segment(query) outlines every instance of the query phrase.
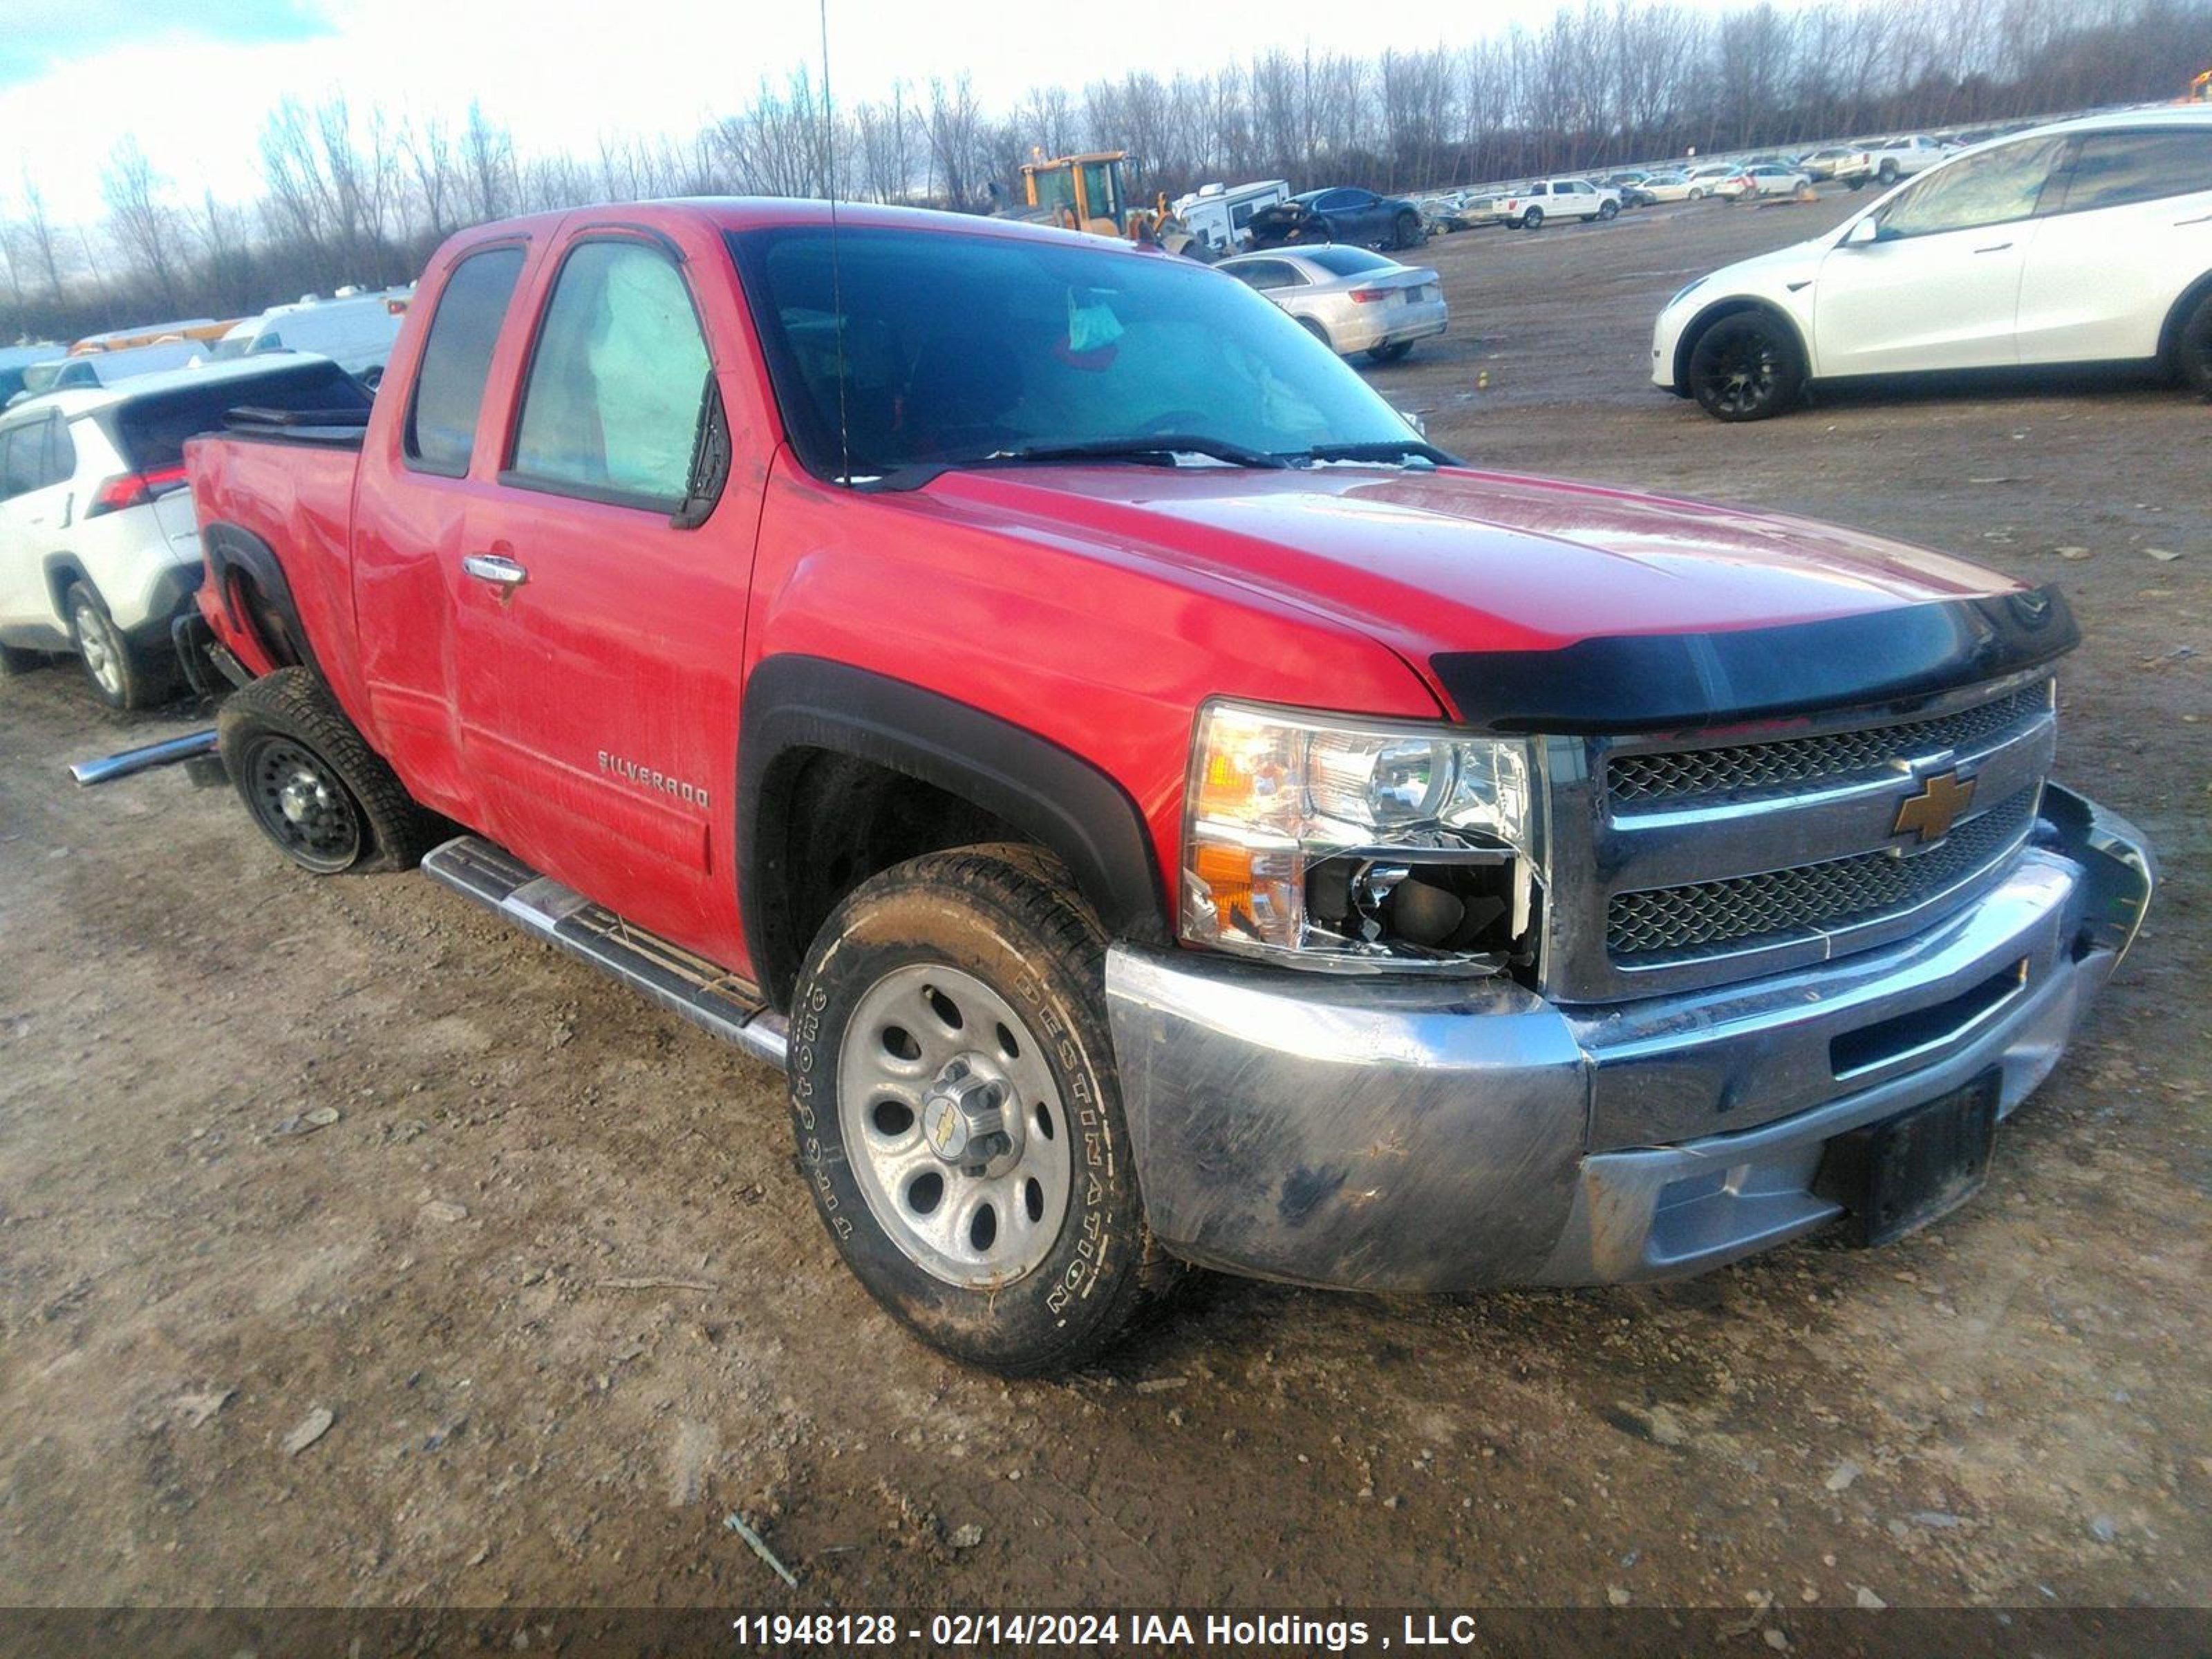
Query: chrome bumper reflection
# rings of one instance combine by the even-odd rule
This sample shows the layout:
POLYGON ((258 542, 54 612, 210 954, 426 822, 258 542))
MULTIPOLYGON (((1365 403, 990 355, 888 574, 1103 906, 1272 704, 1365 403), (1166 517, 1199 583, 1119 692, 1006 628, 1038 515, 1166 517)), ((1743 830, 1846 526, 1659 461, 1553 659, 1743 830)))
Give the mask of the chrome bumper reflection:
POLYGON ((1814 967, 1694 994, 1564 1011, 1510 981, 1394 984, 1298 975, 1214 958, 1116 945, 1108 957, 1107 989, 1125 1102, 1152 1227, 1169 1248, 1193 1260, 1264 1277, 1360 1288, 1435 1291, 1506 1283, 1588 1284, 1671 1276, 1711 1267, 1802 1233, 1839 1212, 1809 1190, 1826 1140, 1998 1069, 2006 1114, 2048 1074, 2136 929, 2155 878, 2149 855, 2130 825, 2052 786, 2039 838, 1988 895, 1923 934, 1814 967))

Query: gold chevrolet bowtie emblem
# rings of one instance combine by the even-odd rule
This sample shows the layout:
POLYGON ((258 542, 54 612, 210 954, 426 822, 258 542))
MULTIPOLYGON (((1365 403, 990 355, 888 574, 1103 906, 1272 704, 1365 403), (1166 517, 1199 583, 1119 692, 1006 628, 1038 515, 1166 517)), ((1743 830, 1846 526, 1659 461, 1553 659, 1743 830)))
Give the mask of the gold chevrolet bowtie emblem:
POLYGON ((1926 845, 1942 839, 1971 804, 1975 790, 1975 780, 1961 777, 1955 770, 1929 777, 1918 793, 1900 802, 1891 832, 1895 836, 1915 835, 1919 844, 1926 845))

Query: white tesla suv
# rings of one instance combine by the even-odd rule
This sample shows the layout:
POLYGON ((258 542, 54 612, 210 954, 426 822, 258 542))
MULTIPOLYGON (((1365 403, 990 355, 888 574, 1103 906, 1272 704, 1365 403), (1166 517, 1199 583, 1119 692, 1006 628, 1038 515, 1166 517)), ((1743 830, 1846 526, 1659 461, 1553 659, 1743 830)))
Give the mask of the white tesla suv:
POLYGON ((1903 185, 1821 237, 1719 270, 1679 291, 1658 316, 1652 344, 1652 380, 1728 422, 1767 418, 1796 404, 1811 382, 1906 373, 2112 362, 2161 364, 2212 397, 2212 106, 2145 108, 2057 124, 1966 150, 1903 185))

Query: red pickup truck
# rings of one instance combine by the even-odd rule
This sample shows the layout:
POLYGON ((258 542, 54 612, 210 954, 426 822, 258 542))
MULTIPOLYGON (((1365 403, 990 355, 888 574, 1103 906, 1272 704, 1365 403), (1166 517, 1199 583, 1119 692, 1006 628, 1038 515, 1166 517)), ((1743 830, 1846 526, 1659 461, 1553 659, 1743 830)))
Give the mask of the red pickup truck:
POLYGON ((2063 599, 1932 552, 1777 515, 1480 471, 1446 457, 1266 300, 1198 264, 1060 232, 940 216, 772 201, 590 209, 466 231, 434 258, 370 415, 236 411, 188 456, 208 564, 202 646, 239 685, 219 717, 223 760, 261 829, 311 872, 414 866, 787 1071, 799 1163, 839 1252, 889 1310, 952 1354, 1018 1373, 1080 1363, 1187 1261, 1306 1284, 1409 1291, 1632 1281, 1705 1269, 1838 1219, 1876 1243, 1949 1209, 1979 1183, 1999 1122, 2046 1074, 2138 927, 2154 872, 2129 826, 2051 781, 2055 662, 2077 639, 2063 599))

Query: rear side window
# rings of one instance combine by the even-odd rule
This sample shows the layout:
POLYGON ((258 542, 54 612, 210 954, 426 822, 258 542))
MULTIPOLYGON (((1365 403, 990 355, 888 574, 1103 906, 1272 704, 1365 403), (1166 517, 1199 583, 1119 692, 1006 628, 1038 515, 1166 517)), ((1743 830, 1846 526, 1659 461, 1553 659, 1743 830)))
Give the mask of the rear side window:
POLYGON ((2212 128, 2167 131, 2095 133, 2082 137, 2068 178, 2063 211, 2079 212, 2212 191, 2212 128))
POLYGON ((1370 252, 1340 245, 1330 245, 1305 251, 1304 256, 1308 261, 1336 276, 1350 276, 1397 268, 1397 262, 1370 252))
POLYGON ((43 436, 40 425, 24 425, 0 433, 0 500, 10 499, 38 487, 38 473, 43 436))
POLYGON ((182 465, 184 443, 190 438, 219 429, 228 410, 244 406, 299 411, 368 409, 371 398, 357 381, 328 360, 310 358, 260 373, 175 388, 126 401, 113 411, 112 431, 126 464, 139 473, 160 472, 182 465))
POLYGON ((75 444, 67 421, 57 416, 47 422, 47 441, 46 448, 45 482, 50 484, 64 482, 74 476, 76 465, 75 444))
POLYGON ((523 249, 507 246, 471 256, 456 266, 441 293, 418 371, 404 440, 405 455, 422 470, 453 477, 465 475, 493 352, 523 264, 523 249))
POLYGON ((672 511, 686 497, 709 364, 703 336, 681 275, 667 257, 640 242, 611 240, 582 243, 566 258, 548 303, 528 374, 509 479, 672 511))

